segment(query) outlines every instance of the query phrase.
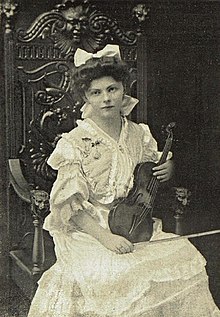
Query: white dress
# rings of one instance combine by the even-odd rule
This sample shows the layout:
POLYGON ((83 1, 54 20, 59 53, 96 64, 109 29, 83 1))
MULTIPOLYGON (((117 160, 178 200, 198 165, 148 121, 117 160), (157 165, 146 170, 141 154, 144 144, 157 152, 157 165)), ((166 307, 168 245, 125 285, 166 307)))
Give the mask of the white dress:
MULTIPOLYGON (((181 240, 150 245, 146 244, 136 245, 134 252, 122 255, 117 254, 107 249, 93 237, 81 231, 74 225, 73 218, 77 213, 88 212, 103 228, 108 228, 108 215, 112 202, 117 198, 126 196, 133 185, 133 174, 135 166, 139 163, 145 161, 157 161, 159 155, 156 142, 152 136, 147 125, 134 123, 122 117, 123 124, 119 142, 115 141, 104 132, 90 118, 78 122, 78 127, 62 136, 48 162, 54 169, 58 170, 58 175, 52 189, 50 201, 51 213, 46 219, 44 228, 49 231, 54 240, 57 259, 56 263, 41 276, 38 289, 32 302, 28 317, 204 317, 218 317, 220 313, 213 300, 208 287, 208 279, 205 268, 206 263, 204 258, 188 240, 181 240)), ((162 231, 161 223, 158 219, 154 225, 154 231, 152 239, 160 239, 173 236, 162 231)))

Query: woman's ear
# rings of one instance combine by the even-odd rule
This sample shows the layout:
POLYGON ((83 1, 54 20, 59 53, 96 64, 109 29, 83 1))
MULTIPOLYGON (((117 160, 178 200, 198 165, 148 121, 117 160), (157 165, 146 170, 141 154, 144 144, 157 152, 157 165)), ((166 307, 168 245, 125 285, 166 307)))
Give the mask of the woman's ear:
POLYGON ((89 101, 88 100, 85 93, 83 93, 82 98, 83 101, 85 102, 89 101))
POLYGON ((126 88, 123 84, 123 99, 124 97, 125 96, 127 92, 126 93, 126 88))

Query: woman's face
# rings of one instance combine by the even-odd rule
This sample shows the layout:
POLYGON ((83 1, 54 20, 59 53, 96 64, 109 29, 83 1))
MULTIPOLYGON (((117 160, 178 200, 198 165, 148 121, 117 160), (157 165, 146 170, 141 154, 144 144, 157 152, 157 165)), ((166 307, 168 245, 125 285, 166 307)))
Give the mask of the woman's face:
POLYGON ((124 92, 124 88, 122 82, 115 81, 112 77, 106 76, 92 81, 89 88, 85 93, 85 101, 92 105, 93 111, 94 116, 99 116, 104 118, 109 117, 114 117, 120 115, 120 111, 121 109, 124 92))

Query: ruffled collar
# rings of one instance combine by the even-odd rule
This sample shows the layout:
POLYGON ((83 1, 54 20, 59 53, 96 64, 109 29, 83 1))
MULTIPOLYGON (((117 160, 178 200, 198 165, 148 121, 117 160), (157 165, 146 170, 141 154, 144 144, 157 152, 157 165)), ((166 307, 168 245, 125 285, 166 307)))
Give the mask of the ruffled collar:
MULTIPOLYGON (((124 116, 128 116, 139 101, 139 100, 135 98, 128 95, 125 95, 122 102, 121 115, 124 116)), ((93 110, 92 105, 86 102, 82 107, 80 110, 82 113, 81 117, 84 119, 89 118, 91 113, 93 110)))

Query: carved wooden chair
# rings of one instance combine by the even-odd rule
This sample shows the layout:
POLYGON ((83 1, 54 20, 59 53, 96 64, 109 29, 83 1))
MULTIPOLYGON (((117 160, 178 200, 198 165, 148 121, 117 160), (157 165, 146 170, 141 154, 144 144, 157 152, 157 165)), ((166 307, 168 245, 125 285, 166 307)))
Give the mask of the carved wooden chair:
MULTIPOLYGON (((137 40, 141 25, 149 9, 137 6, 133 11, 135 31, 124 31, 116 20, 104 14, 93 5, 86 1, 68 1, 56 6, 50 11, 40 14, 27 29, 21 29, 14 31, 11 27, 12 15, 16 7, 4 7, 6 31, 5 36, 6 81, 7 93, 6 100, 8 132, 8 150, 10 181, 8 192, 8 203, 10 214, 11 250, 10 254, 11 262, 11 276, 16 283, 28 297, 32 298, 36 288, 37 282, 43 272, 55 262, 55 255, 53 249, 53 243, 48 234, 42 228, 44 220, 49 212, 49 195, 51 187, 56 177, 56 172, 47 164, 47 160, 54 148, 62 133, 70 131, 76 124, 76 120, 80 115, 80 105, 74 100, 74 96, 71 92, 71 79, 70 72, 73 62, 73 56, 76 49, 80 47, 90 52, 94 52, 102 48, 108 43, 121 44, 123 58, 130 64, 131 77, 130 92, 135 96, 138 88, 136 84, 137 62, 137 40), (141 9, 143 14, 139 14, 141 9)), ((137 113, 132 113, 133 119, 136 119, 137 113)))

